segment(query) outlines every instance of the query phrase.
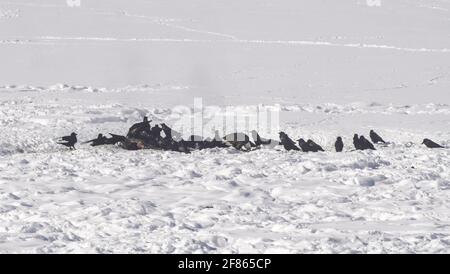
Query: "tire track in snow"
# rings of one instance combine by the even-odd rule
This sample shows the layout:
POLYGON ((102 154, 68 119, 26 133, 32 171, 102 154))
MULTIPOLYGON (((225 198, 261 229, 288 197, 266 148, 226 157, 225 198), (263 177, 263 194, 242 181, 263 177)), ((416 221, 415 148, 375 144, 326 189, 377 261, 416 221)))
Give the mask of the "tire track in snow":
POLYGON ((178 29, 183 30, 189 32, 193 32, 198 33, 211 35, 218 36, 226 38, 233 40, 238 40, 237 37, 236 37, 232 35, 215 32, 200 30, 183 26, 166 23, 162 23, 161 25, 162 25, 178 29))
POLYGON ((51 41, 34 40, 28 39, 6 39, 4 40, 0 40, 0 45, 9 45, 13 44, 18 45, 55 45, 55 43, 51 41))
POLYGON ((400 47, 388 45, 369 44, 357 43, 341 44, 322 41, 292 40, 248 40, 244 39, 230 40, 216 40, 200 39, 180 38, 182 39, 174 38, 127 38, 105 37, 71 37, 49 36, 43 36, 25 40, 16 39, 0 41, 0 44, 6 44, 13 40, 16 43, 29 43, 43 41, 85 41, 108 42, 161 42, 184 43, 230 43, 245 44, 268 45, 300 46, 311 46, 334 47, 348 48, 365 49, 394 50, 407 52, 430 53, 450 53, 450 48, 443 48, 439 49, 433 48, 414 48, 400 47))
POLYGON ((146 19, 150 20, 151 22, 159 25, 181 30, 188 32, 198 33, 203 34, 222 37, 233 40, 238 40, 238 38, 232 35, 216 32, 192 28, 180 25, 169 23, 167 22, 172 22, 177 20, 173 19, 165 19, 148 16, 142 15, 132 14, 126 13, 128 12, 123 12, 123 15, 129 17, 137 18, 146 19))
POLYGON ((450 48, 435 49, 431 48, 411 48, 399 47, 388 45, 369 44, 357 43, 352 43, 344 44, 334 43, 323 41, 318 41, 296 40, 238 40, 236 41, 241 43, 264 44, 290 45, 313 46, 317 46, 340 47, 345 47, 367 49, 383 49, 403 51, 410 52, 425 52, 446 53, 450 52, 450 48))

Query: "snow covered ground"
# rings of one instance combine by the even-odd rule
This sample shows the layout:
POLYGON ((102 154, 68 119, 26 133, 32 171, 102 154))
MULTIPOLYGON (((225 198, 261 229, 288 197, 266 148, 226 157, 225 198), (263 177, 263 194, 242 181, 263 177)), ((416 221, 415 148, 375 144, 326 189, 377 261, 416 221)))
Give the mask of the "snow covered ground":
POLYGON ((377 1, 307 1, 131 0, 81 0, 79 7, 69 7, 65 0, 0 0, 0 253, 90 252, 95 253, 145 252, 180 253, 356 253, 361 252, 450 253, 450 149, 430 150, 419 144, 427 137, 447 146, 450 142, 450 1, 390 0, 374 6, 377 1), (149 150, 126 151, 114 146, 93 148, 79 143, 76 151, 69 151, 55 144, 55 138, 76 131, 81 141, 92 139, 100 132, 125 134, 130 125, 147 115, 156 122, 175 123, 179 117, 177 105, 193 106, 194 98, 202 98, 205 107, 215 106, 243 110, 258 104, 280 106, 280 128, 294 138, 311 138, 325 147, 327 152, 311 154, 286 151, 280 147, 243 153, 230 149, 213 149, 184 154, 149 150), (353 133, 367 134, 373 128, 391 143, 374 151, 352 151, 351 140, 353 133), (331 152, 337 135, 344 136, 345 153, 331 152))

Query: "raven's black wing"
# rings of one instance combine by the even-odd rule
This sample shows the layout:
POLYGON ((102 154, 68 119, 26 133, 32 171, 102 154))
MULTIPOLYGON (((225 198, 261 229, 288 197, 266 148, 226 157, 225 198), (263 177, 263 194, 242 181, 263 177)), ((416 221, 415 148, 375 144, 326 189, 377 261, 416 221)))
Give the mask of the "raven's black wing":
POLYGON ((108 133, 113 137, 110 140, 115 143, 118 142, 125 141, 128 139, 125 136, 113 134, 112 133, 108 133))

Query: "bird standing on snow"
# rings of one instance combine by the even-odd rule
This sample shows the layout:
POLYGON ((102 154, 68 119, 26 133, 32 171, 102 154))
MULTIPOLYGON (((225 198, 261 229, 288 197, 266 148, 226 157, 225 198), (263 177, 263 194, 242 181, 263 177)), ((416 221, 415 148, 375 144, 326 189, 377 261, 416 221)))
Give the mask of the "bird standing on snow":
POLYGON ((370 138, 372 141, 372 142, 376 144, 377 143, 385 143, 383 144, 387 143, 373 130, 371 130, 370 133, 370 138))
POLYGON ((284 147, 285 149, 289 151, 291 150, 300 151, 300 150, 295 144, 293 140, 289 138, 289 137, 286 133, 282 132, 280 132, 279 135, 281 143, 284 147))
POLYGON ((335 143, 335 148, 336 152, 342 152, 343 150, 344 145, 341 137, 337 137, 337 139, 335 143))
POLYGON ((307 143, 310 149, 310 151, 315 152, 324 151, 324 149, 319 145, 310 139, 309 140, 308 138, 307 143))
POLYGON ((363 150, 363 147, 359 137, 358 134, 354 134, 353 141, 354 146, 356 150, 363 150))
POLYGON ((60 138, 60 139, 65 142, 57 142, 57 144, 60 144, 70 148, 71 150, 76 148, 75 147, 74 145, 77 143, 77 134, 73 132, 74 133, 70 133, 72 134, 68 136, 64 136, 60 138))
POLYGON ((372 150, 376 150, 373 144, 362 135, 360 137, 360 143, 362 146, 362 150, 370 149, 372 150))
POLYGON ((440 145, 429 139, 424 139, 422 143, 423 144, 429 148, 444 148, 444 147, 440 145))

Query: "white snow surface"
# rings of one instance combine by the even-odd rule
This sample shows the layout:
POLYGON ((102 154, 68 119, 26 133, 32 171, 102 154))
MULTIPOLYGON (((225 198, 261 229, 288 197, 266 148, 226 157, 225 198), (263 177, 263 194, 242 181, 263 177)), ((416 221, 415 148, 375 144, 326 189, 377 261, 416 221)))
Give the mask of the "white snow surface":
POLYGON ((365 1, 296 1, 142 0, 81 0, 81 7, 68 7, 65 0, 0 0, 0 253, 450 253, 450 149, 428 149, 420 144, 425 136, 450 148, 450 2, 445 0, 422 1, 382 0, 379 7, 369 7, 365 1), (242 110, 257 104, 280 106, 280 128, 294 138, 311 138, 324 147, 327 152, 315 153, 287 152, 281 147, 244 153, 231 149, 209 149, 186 154, 153 150, 127 151, 115 146, 93 147, 78 143, 75 152, 55 144, 55 138, 76 131, 80 141, 92 139, 99 133, 125 134, 130 126, 146 115, 156 122, 174 123, 179 116, 176 105, 192 106, 194 97, 201 97, 206 108, 214 105, 242 110), (351 144, 353 133, 367 134, 373 128, 390 143, 373 151, 353 151, 351 144), (343 136, 345 147, 343 154, 332 152, 336 136, 343 136))

